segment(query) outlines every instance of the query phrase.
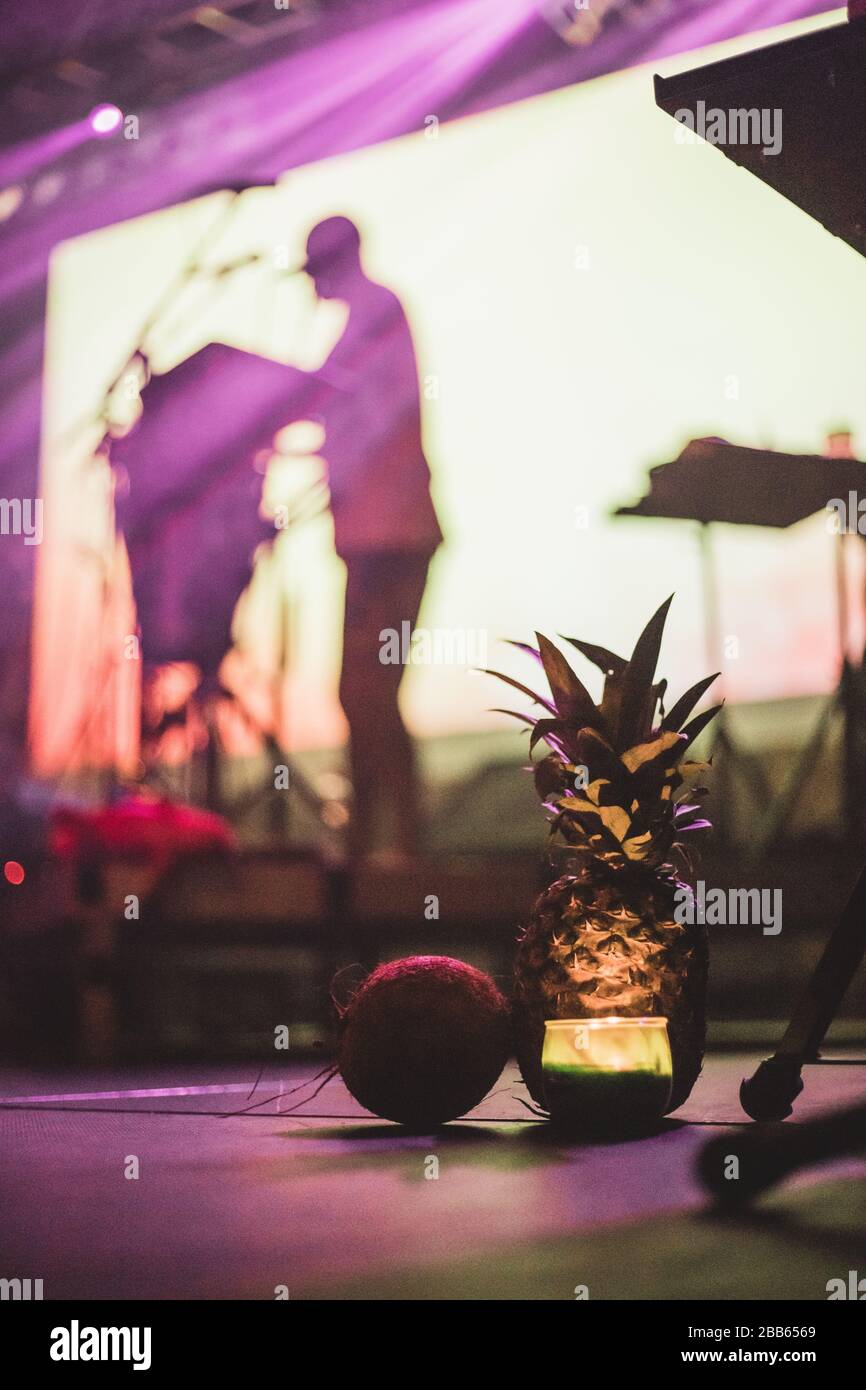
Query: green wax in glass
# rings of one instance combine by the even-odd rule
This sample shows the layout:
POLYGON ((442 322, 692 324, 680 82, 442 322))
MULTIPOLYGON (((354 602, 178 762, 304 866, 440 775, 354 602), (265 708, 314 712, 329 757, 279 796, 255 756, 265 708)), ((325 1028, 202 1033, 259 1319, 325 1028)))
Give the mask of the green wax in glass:
POLYGON ((662 1117, 670 1097, 671 1077, 650 1068, 615 1070, 563 1064, 546 1064, 543 1069, 548 1108, 553 1119, 567 1124, 571 1127, 588 1130, 623 1129, 640 1126, 662 1117))

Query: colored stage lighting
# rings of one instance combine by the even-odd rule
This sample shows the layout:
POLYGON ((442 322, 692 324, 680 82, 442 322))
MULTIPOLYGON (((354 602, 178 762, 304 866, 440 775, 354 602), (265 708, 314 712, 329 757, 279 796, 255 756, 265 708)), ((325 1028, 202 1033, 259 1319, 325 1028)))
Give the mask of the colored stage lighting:
POLYGON ((89 117, 89 123, 94 134, 101 137, 112 134, 120 125, 124 116, 119 108, 112 104, 102 104, 92 110, 89 117))
POLYGON ((0 190, 0 222, 5 221, 15 213, 23 200, 24 195, 23 190, 19 185, 12 185, 0 190))

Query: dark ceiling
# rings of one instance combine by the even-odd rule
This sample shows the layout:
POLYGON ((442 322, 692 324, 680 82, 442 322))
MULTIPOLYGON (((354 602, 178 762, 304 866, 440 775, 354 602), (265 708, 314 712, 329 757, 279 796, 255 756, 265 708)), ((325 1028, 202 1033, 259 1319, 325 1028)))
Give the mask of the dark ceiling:
MULTIPOLYGON (((127 41, 158 32, 161 26, 210 7, 191 5, 188 0, 39 0, 38 4, 23 3, 19 0, 0 0, 3 34, 0 71, 4 76, 28 73, 71 56, 85 61, 127 41)), ((374 4, 356 0, 292 0, 291 9, 319 11, 374 9, 374 4)), ((253 0, 237 5, 216 0, 215 7, 229 13, 233 10, 274 17, 286 12, 277 8, 273 0, 253 0)), ((403 8, 407 8, 414 0, 403 0, 403 8)))
POLYGON ((39 0, 39 4, 22 4, 17 0, 0 0, 3 41, 0 51, 0 145, 8 146, 82 118, 98 101, 111 100, 125 109, 130 103, 156 104, 246 70, 295 48, 308 47, 336 33, 361 28, 392 12, 423 8, 433 0, 219 0, 195 6, 185 0, 39 0))

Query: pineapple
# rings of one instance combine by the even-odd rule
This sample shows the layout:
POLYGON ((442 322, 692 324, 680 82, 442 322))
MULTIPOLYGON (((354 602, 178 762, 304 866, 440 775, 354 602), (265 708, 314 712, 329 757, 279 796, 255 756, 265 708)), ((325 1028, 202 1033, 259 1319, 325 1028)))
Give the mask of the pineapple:
POLYGON ((524 1081, 536 1102, 545 1105, 541 1059, 545 1019, 614 1016, 666 1016, 673 1060, 673 1089, 668 1111, 678 1108, 688 1096, 701 1069, 705 1037, 705 999, 708 963, 706 927, 675 921, 675 894, 683 888, 671 856, 682 855, 681 835, 708 826, 693 795, 677 799, 678 788, 707 765, 684 758, 689 746, 722 706, 717 704, 685 722, 718 673, 698 682, 664 713, 665 681, 655 683, 655 671, 670 597, 647 624, 629 661, 577 638, 563 638, 605 673, 603 696, 598 707, 556 646, 539 634, 537 647, 512 643, 541 663, 551 691, 549 700, 502 673, 490 672, 533 700, 540 710, 538 717, 505 710, 531 726, 530 750, 545 743, 550 751, 534 765, 535 788, 551 817, 551 834, 564 853, 568 871, 539 896, 517 949, 513 1004, 517 1055, 524 1081))

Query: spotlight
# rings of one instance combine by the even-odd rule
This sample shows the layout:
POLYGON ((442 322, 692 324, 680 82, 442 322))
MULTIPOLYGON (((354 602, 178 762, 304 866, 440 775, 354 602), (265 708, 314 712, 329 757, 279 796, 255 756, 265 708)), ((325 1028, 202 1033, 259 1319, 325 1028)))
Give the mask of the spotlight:
POLYGON ((120 125, 123 119, 123 112, 115 105, 106 103, 96 107, 90 112, 89 123, 94 134, 100 137, 112 134, 120 125))
POLYGON ((5 221, 15 213, 21 204, 24 196, 23 189, 18 185, 12 185, 0 190, 0 222, 5 221))
POLYGON ((25 871, 22 865, 16 861, 11 860, 4 863, 3 873, 8 883, 17 886, 24 882, 25 875, 25 871))

